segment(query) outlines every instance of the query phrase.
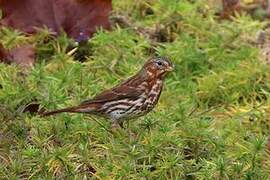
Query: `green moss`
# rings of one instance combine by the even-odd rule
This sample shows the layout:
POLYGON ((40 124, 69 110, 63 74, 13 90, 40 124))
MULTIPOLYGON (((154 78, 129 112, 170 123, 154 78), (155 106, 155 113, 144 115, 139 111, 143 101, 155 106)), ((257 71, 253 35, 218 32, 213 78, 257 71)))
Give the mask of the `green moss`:
MULTIPOLYGON (((167 42, 154 42, 131 28, 114 27, 110 31, 100 30, 84 46, 89 52, 83 62, 78 61, 73 53, 74 41, 63 34, 56 38, 51 37, 46 29, 33 36, 27 37, 11 29, 2 29, 0 33, 1 43, 8 49, 25 42, 35 43, 37 47, 37 64, 25 75, 21 74, 22 69, 15 65, 0 64, 0 177, 7 179, 31 178, 36 179, 79 179, 92 177, 98 179, 175 179, 267 179, 269 175, 270 159, 265 147, 269 133, 269 108, 270 72, 268 67, 261 63, 258 49, 250 44, 256 33, 266 23, 255 21, 247 15, 236 16, 232 21, 221 21, 216 19, 213 10, 206 0, 194 1, 186 0, 182 1, 172 0, 147 1, 143 0, 136 1, 130 0, 125 1, 115 0, 113 3, 114 11, 127 16, 138 26, 145 28, 151 28, 165 25, 166 35, 173 37, 167 42), (84 100, 93 96, 104 89, 109 88, 138 71, 147 58, 153 55, 150 50, 154 50, 154 54, 168 56, 175 64, 175 70, 166 80, 164 90, 157 108, 150 114, 137 120, 129 121, 129 129, 120 129, 116 134, 111 134, 88 116, 79 114, 62 114, 47 118, 42 118, 34 114, 21 112, 29 102, 37 102, 46 109, 52 109, 75 105, 84 100)), ((97 118, 107 129, 111 123, 101 118, 97 118)))

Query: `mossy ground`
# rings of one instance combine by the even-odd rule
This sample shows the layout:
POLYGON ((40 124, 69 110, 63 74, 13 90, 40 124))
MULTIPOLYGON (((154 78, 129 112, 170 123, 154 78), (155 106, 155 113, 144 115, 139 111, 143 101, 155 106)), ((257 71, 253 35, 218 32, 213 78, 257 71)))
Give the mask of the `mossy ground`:
MULTIPOLYGON (((155 27, 166 24, 162 32, 168 37, 167 42, 153 42, 130 27, 123 28, 116 26, 109 31, 99 30, 87 44, 88 55, 84 62, 77 61, 69 47, 74 42, 64 35, 54 38, 45 30, 31 37, 26 37, 19 33, 9 29, 1 29, 1 43, 8 48, 27 42, 35 43, 38 49, 37 63, 25 76, 17 65, 0 64, 0 179, 19 179, 23 178, 38 179, 80 179, 84 178, 103 179, 270 179, 270 157, 265 147, 270 131, 270 74, 269 67, 261 62, 259 50, 250 42, 256 40, 256 33, 266 24, 255 20, 247 15, 239 15, 230 21, 215 19, 213 6, 206 0, 192 1, 160 0, 153 3, 142 0, 128 1, 113 0, 114 11, 131 19, 135 26, 146 27, 155 27), (121 129, 113 135, 91 118, 80 114, 63 114, 52 117, 42 118, 34 114, 22 113, 24 106, 30 102, 37 102, 47 110, 75 105, 105 89, 109 88, 135 73, 153 53, 157 55, 167 56, 174 62, 176 69, 167 79, 159 104, 153 112, 135 121, 129 121, 129 129, 121 129), (129 130, 136 134, 131 136, 129 130)), ((111 124, 103 119, 97 118, 107 129, 111 124)))

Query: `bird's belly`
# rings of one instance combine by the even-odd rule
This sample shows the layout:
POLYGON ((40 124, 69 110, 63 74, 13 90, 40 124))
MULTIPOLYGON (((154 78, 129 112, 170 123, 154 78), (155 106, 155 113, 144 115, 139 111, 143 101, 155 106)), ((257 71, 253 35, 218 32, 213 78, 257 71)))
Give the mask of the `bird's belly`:
POLYGON ((115 102, 111 102, 104 105, 103 107, 103 111, 109 119, 116 120, 128 119, 137 117, 143 115, 140 111, 141 111, 140 107, 142 106, 145 100, 145 98, 146 97, 142 96, 135 100, 127 99, 120 100, 115 102))
POLYGON ((146 114, 148 112, 146 111, 142 111, 138 109, 138 110, 129 111, 127 110, 128 111, 122 110, 115 110, 111 112, 107 115, 108 117, 109 118, 113 120, 126 120, 130 119, 137 118, 146 114))
POLYGON ((115 110, 109 113, 110 120, 111 119, 116 119, 114 120, 122 119, 126 118, 126 112, 123 110, 115 110))
POLYGON ((157 103, 159 98, 159 94, 156 94, 156 96, 154 96, 146 98, 142 98, 141 100, 137 100, 137 102, 134 102, 130 104, 134 104, 125 110, 121 110, 115 111, 111 113, 111 119, 113 116, 113 119, 131 119, 140 117, 147 114, 148 113, 154 108, 157 103))

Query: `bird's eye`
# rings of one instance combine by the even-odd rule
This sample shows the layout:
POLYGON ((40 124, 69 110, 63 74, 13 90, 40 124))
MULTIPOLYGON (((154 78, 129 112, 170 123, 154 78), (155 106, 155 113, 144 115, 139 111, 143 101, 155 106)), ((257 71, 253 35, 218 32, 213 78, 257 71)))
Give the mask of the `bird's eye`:
POLYGON ((157 62, 158 66, 162 66, 164 64, 160 61, 157 62))

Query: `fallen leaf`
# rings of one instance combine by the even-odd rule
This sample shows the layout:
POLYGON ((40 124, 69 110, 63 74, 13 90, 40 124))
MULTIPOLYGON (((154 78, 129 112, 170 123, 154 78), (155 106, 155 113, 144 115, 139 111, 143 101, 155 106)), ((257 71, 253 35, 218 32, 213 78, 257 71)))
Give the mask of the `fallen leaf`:
POLYGON ((94 33, 95 33, 98 27, 108 28, 110 26, 108 17, 111 10, 112 6, 111 0, 52 0, 23 0, 25 1, 17 0, 0 0, 0 7, 3 12, 3 18, 0 22, 1 25, 12 27, 31 34, 36 32, 37 27, 43 28, 41 27, 47 26, 52 32, 60 33, 62 29, 71 37, 77 39, 90 37, 94 33))
POLYGON ((222 0, 222 4, 223 8, 222 10, 219 14, 221 19, 228 19, 236 13, 234 12, 245 12, 249 14, 251 14, 252 17, 256 19, 260 19, 269 18, 270 16, 270 10, 269 1, 267 0, 222 0))
MULTIPOLYGON (((32 34, 37 32, 37 29, 43 28, 45 26, 54 34, 58 35, 61 31, 65 31, 69 37, 75 38, 78 42, 85 41, 95 33, 99 27, 108 28, 110 27, 109 18, 109 14, 112 8, 112 4, 111 0, 22 0, 0 0, 0 8, 2 11, 3 17, 0 21, 0 26, 5 26, 15 28, 28 34, 32 34)), ((0 61, 9 63, 14 62, 24 67, 29 67, 34 63, 35 57, 35 50, 34 46, 29 45, 26 45, 7 51, 0 45, 0 61)))
POLYGON ((14 62, 23 67, 27 68, 33 65, 35 60, 35 47, 31 45, 25 45, 12 49, 8 52, 8 56, 7 61, 12 62, 14 62))
POLYGON ((222 0, 223 9, 221 13, 220 12, 220 17, 223 19, 227 19, 231 17, 229 16, 232 16, 235 12, 239 12, 241 9, 240 0, 222 0))
POLYGON ((22 67, 27 68, 32 66, 35 60, 35 47, 32 45, 24 45, 8 50, 4 49, 2 45, 0 45, 0 62, 8 63, 9 64, 13 62, 14 62, 21 66, 22 67))
POLYGON ((5 59, 7 55, 7 52, 1 44, 0 45, 0 62, 4 62, 5 59))

